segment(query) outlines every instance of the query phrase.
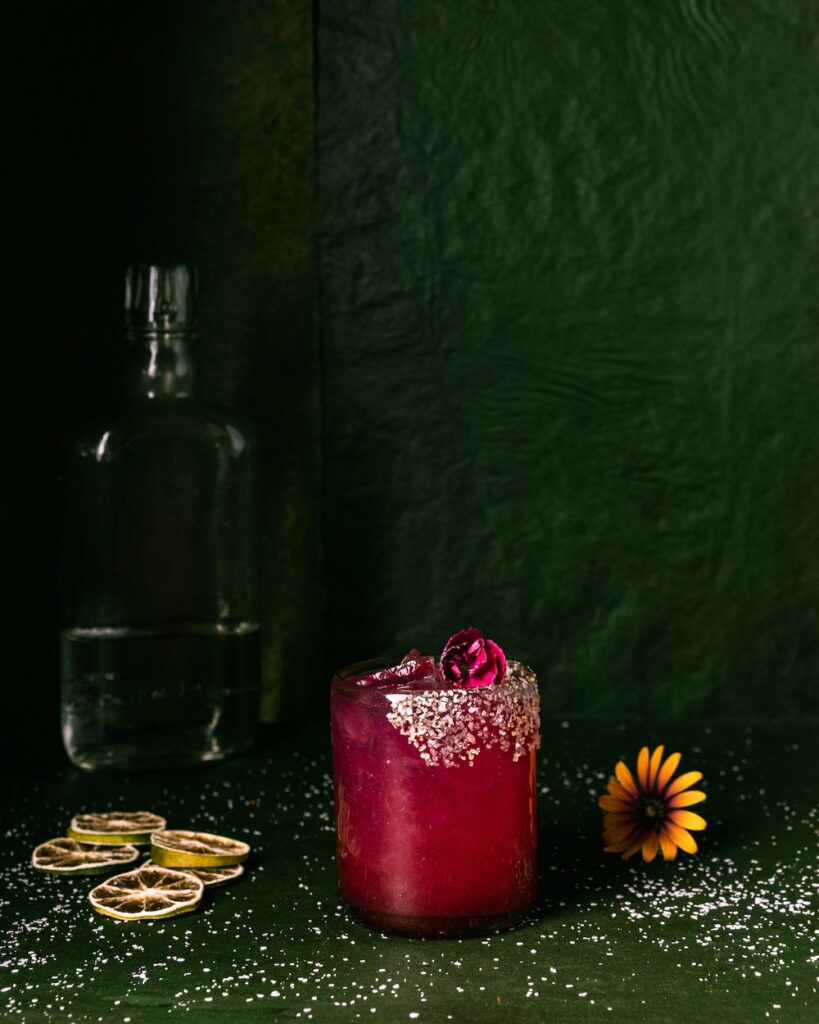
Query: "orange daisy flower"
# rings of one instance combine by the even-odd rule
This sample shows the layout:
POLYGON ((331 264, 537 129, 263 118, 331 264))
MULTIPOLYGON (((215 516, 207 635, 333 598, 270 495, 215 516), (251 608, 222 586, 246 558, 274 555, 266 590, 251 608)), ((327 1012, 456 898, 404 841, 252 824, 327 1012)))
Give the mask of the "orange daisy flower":
POLYGON ((608 794, 599 798, 599 806, 604 809, 603 834, 606 852, 621 853, 624 860, 642 851, 643 861, 651 862, 660 850, 665 860, 674 860, 679 848, 690 854, 696 853, 697 845, 690 831, 705 830, 707 822, 700 815, 685 809, 706 799, 706 793, 689 788, 702 779, 702 772, 690 771, 672 779, 681 759, 680 753, 673 753, 663 761, 664 747, 659 745, 650 755, 648 747, 643 747, 638 755, 636 779, 622 760, 615 766, 615 777, 607 784, 608 794))

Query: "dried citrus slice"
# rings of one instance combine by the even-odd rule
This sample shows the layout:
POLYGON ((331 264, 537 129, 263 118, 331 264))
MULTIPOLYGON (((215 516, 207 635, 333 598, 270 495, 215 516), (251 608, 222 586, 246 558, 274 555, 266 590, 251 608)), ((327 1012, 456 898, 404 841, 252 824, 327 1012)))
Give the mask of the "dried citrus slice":
POLYGON ((32 853, 32 866, 37 870, 66 875, 90 875, 99 874, 135 862, 141 854, 133 845, 110 846, 82 844, 70 838, 59 837, 37 846, 32 853))
POLYGON ((115 811, 80 814, 72 818, 67 834, 71 838, 80 842, 110 845, 121 845, 125 844, 146 845, 151 842, 151 834, 158 829, 164 829, 167 822, 158 815, 146 811, 130 812, 115 811))
POLYGON ((96 911, 102 914, 123 920, 138 920, 164 918, 181 914, 194 910, 201 900, 204 890, 204 883, 190 874, 153 865, 117 875, 100 884, 89 893, 89 900, 96 911))
POLYGON ((180 868, 192 867, 203 868, 221 867, 239 864, 246 859, 250 851, 248 844, 232 838, 201 832, 182 830, 162 830, 154 833, 151 838, 151 858, 155 863, 165 867, 180 868))
MULTIPOLYGON (((241 877, 245 871, 243 865, 230 865, 225 867, 208 868, 188 867, 177 869, 193 875, 203 882, 206 888, 211 887, 225 885, 241 877)), ((145 862, 145 866, 153 865, 153 861, 149 860, 145 862)))

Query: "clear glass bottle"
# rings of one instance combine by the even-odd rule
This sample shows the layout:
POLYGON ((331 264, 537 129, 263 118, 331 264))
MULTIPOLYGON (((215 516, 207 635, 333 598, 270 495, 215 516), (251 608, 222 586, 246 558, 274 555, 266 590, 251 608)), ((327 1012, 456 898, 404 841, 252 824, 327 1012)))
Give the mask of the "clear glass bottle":
POLYGON ((256 574, 255 446, 252 430, 237 418, 200 405, 194 400, 192 353, 196 315, 195 273, 185 265, 130 267, 126 276, 126 321, 129 344, 127 398, 118 417, 81 433, 69 443, 65 476, 66 497, 63 546, 63 629, 61 637, 61 707, 63 742, 72 761, 85 769, 161 767, 218 759, 251 746, 258 717, 259 639, 256 574))

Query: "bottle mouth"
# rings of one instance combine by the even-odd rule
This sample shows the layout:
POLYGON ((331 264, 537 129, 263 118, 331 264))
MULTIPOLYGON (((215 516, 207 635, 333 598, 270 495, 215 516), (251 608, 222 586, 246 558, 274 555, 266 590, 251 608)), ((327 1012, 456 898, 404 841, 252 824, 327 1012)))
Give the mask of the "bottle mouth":
POLYGON ((125 317, 128 334, 140 336, 155 334, 181 333, 191 331, 196 323, 196 295, 197 277, 195 269, 187 264, 135 264, 128 267, 125 282, 125 317))

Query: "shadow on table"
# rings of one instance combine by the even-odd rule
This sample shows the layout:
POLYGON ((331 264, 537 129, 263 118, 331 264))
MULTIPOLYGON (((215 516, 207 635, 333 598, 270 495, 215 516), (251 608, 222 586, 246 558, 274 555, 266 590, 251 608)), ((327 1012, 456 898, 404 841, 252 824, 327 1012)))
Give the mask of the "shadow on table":
MULTIPOLYGON (((591 904, 610 901, 633 884, 637 873, 650 872, 653 878, 669 878, 678 865, 665 862, 659 854, 652 864, 643 864, 639 854, 625 862, 620 855, 603 852, 602 821, 597 819, 593 809, 579 811, 577 818, 542 823, 539 830, 539 897, 529 919, 533 922, 545 922, 591 904)), ((711 800, 700 809, 708 821, 708 830, 695 836, 699 845, 698 857, 731 857, 740 851, 765 843, 771 832, 771 824, 760 819, 749 806, 724 806, 724 801, 711 800)), ((688 855, 681 852, 677 855, 682 862, 688 860, 688 855)))

